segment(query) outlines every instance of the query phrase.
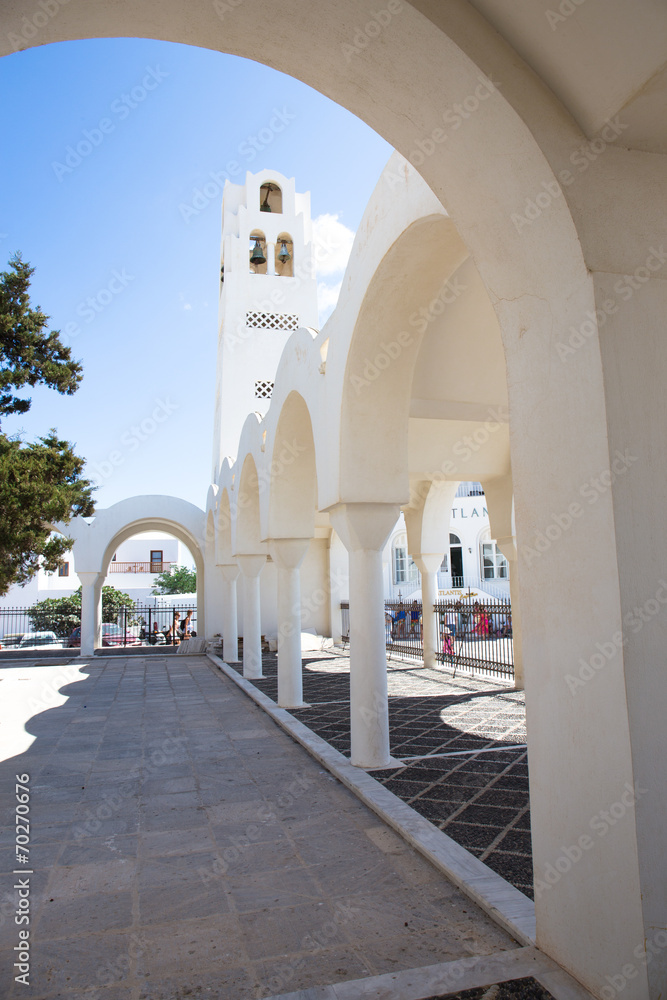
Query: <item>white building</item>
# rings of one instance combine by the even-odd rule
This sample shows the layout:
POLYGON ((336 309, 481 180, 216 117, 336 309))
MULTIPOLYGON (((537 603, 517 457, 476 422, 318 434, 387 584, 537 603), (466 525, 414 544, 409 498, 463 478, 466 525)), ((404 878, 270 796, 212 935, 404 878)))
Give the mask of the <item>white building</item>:
MULTIPOLYGON (((136 535, 121 543, 111 557, 104 585, 109 585, 129 595, 133 601, 152 604, 157 602, 151 593, 158 575, 178 566, 194 567, 192 556, 183 542, 172 536, 151 532, 136 535)), ((0 599, 0 608, 28 608, 45 599, 69 596, 82 585, 77 574, 74 551, 66 553, 58 570, 52 573, 41 570, 24 586, 13 585, 0 599)))
MULTIPOLYGON (((509 563, 490 534, 489 517, 481 484, 474 482, 460 482, 451 509, 449 546, 438 571, 438 600, 454 599, 472 588, 479 595, 500 600, 510 600, 509 563)), ((383 559, 385 570, 385 596, 393 602, 401 598, 421 599, 421 573, 409 553, 405 521, 402 514, 385 548, 383 559)))
POLYGON ((196 562, 207 636, 223 629, 227 658, 236 658, 236 579, 242 576, 245 675, 257 677, 262 614, 274 615, 259 578, 271 587, 280 630, 278 700, 284 708, 300 704, 300 605, 326 603, 334 635, 340 548, 349 552, 351 727, 352 765, 378 768, 390 762, 383 607, 383 551, 403 510, 408 551, 422 572, 425 601, 438 592, 437 574, 450 543, 440 530, 462 480, 483 483, 491 534, 510 565, 515 647, 522 641, 525 669, 533 857, 537 875, 554 874, 535 901, 536 943, 598 997, 661 1000, 667 979, 667 883, 664 860, 667 796, 664 762, 667 673, 664 669, 667 537, 658 510, 667 490, 665 444, 667 165, 665 41, 667 8, 656 0, 506 3, 495 2, 374 4, 367 0, 269 5, 239 4, 222 23, 209 4, 167 0, 158 5, 73 1, 37 29, 29 0, 7 0, 2 9, 1 51, 82 37, 152 36, 254 58, 301 79, 358 115, 407 158, 392 160, 360 226, 338 306, 320 334, 304 326, 290 334, 277 367, 269 411, 249 415, 212 482, 204 510, 158 495, 124 501, 71 528, 82 587, 82 656, 92 653, 98 634, 99 588, 119 543, 141 530, 170 530, 188 545, 196 562), (595 834, 594 820, 620 811, 623 818, 595 834), (295 439, 304 450, 290 456, 285 449, 295 439), (320 583, 311 589, 314 552, 320 583))

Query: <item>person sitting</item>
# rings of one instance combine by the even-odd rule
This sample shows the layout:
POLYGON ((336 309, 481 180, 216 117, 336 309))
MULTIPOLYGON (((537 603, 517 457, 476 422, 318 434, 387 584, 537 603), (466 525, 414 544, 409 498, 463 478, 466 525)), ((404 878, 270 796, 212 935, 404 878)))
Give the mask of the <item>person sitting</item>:
POLYGON ((173 619, 171 629, 171 640, 173 645, 179 645, 182 637, 181 632, 180 613, 175 611, 173 614, 173 619))
POLYGON ((181 638, 184 640, 194 637, 196 633, 193 632, 192 627, 192 622, 193 610, 191 609, 187 611, 186 616, 181 625, 181 638))

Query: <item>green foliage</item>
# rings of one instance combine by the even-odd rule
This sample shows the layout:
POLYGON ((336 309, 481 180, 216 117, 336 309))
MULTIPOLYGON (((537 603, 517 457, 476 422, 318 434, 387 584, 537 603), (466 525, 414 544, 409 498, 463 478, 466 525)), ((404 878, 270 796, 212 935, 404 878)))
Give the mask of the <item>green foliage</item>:
POLYGON ((156 577, 153 588, 151 592, 154 595, 177 594, 192 594, 196 593, 196 571, 191 570, 184 566, 180 566, 175 568, 170 572, 164 572, 156 577))
MULTIPOLYGON (((30 612, 30 617, 35 631, 54 631, 58 637, 66 638, 81 622, 81 587, 76 592, 67 597, 46 599, 34 605, 30 612)), ((119 615, 123 607, 134 610, 136 606, 134 601, 126 594, 110 586, 103 586, 102 591, 102 622, 118 623, 119 615)), ((128 618, 127 625, 136 624, 136 618, 128 618)))
MULTIPOLYGON (((91 483, 82 477, 84 460, 76 456, 70 443, 58 438, 54 429, 31 445, 0 433, 0 594, 5 594, 13 583, 26 583, 41 565, 48 570, 54 570, 72 544, 70 539, 52 535, 52 525, 59 521, 66 523, 75 515, 91 516, 94 512, 91 483)), ((27 412, 32 404, 29 398, 19 398, 14 391, 29 385, 43 384, 69 396, 75 392, 82 377, 81 365, 72 360, 70 349, 63 344, 57 331, 46 330, 48 317, 39 308, 31 309, 28 291, 33 270, 17 253, 9 262, 11 270, 0 273, 0 416, 27 412)))
MULTIPOLYGON (((134 611, 136 607, 135 603, 126 593, 122 592, 111 586, 103 586, 102 591, 102 622, 117 622, 122 608, 126 608, 134 611)), ((135 624, 137 620, 128 618, 128 624, 135 624)), ((78 592, 80 595, 80 588, 78 592)))
POLYGON ((22 261, 20 254, 16 254, 8 263, 13 270, 0 272, 0 414, 25 413, 30 409, 31 399, 19 399, 12 391, 27 385, 45 384, 63 394, 72 395, 77 389, 82 377, 82 366, 72 359, 70 349, 63 344, 57 331, 46 330, 48 318, 39 308, 31 309, 28 291, 34 268, 22 261))
POLYGON ((41 563, 46 570, 54 571, 71 545, 71 540, 62 536, 51 536, 51 525, 59 521, 68 522, 73 515, 91 516, 95 510, 90 481, 80 478, 85 461, 75 455, 69 443, 58 439, 54 430, 48 436, 26 445, 0 434, 0 550, 0 593, 5 593, 13 583, 24 583, 34 575, 41 563))
POLYGON ((67 638, 74 629, 80 625, 81 619, 81 596, 80 591, 68 597, 46 599, 34 605, 30 612, 31 625, 35 631, 54 631, 59 638, 67 638))

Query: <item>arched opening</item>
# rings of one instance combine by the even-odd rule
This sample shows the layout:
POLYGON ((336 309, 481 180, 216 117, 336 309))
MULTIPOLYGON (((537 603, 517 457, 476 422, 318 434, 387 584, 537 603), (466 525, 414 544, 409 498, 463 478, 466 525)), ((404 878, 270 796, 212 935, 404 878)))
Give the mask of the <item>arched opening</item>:
POLYGON ((268 535, 273 538, 311 537, 314 533, 317 498, 317 480, 315 446, 311 418, 306 402, 298 392, 292 391, 282 405, 273 443, 271 460, 269 466, 270 484, 268 520, 268 535))
MULTIPOLYGON (((283 31, 265 32, 258 43, 255 12, 240 6, 232 23, 214 27, 197 6, 187 39, 195 44, 227 46, 295 72, 366 117, 407 155, 417 149, 422 172, 437 195, 450 204, 461 233, 474 256, 501 323, 510 377, 518 533, 528 543, 551 522, 553 511, 567 511, 575 488, 610 463, 601 365, 595 338, 573 367, 551 365, 554 344, 595 308, 592 280, 564 197, 552 201, 535 226, 518 231, 511 220, 517 209, 555 182, 547 158, 559 159, 569 121, 540 85, 525 88, 540 109, 537 141, 504 96, 480 105, 454 136, 442 132, 442 111, 479 86, 480 67, 454 41, 418 10, 407 4, 398 31, 385 30, 382 45, 368 45, 363 59, 332 58, 331 37, 345 44, 348 25, 361 16, 358 4, 343 4, 324 12, 297 5, 283 31), (543 455, 550 455, 548 475, 544 471, 543 455)), ((539 824, 534 841, 540 862, 549 864, 585 816, 614 800, 617 780, 631 777, 630 735, 642 750, 640 738, 630 731, 624 670, 608 670, 600 719, 614 718, 614 739, 605 741, 606 754, 593 754, 595 729, 576 724, 585 719, 591 690, 576 703, 564 689, 564 669, 585 653, 596 638, 615 634, 620 625, 618 567, 611 494, 598 502, 593 532, 586 520, 575 523, 544 558, 537 558, 522 571, 527 674, 547 663, 531 708, 539 824), (570 570, 582 548, 596 555, 574 581, 570 570), (560 616, 545 612, 544 593, 563 610, 560 616), (560 793, 572 808, 553 814, 560 793), (600 579, 608 582, 604 594, 596 586, 600 579)), ((627 823, 585 857, 574 879, 560 879, 538 906, 539 941, 598 992, 605 972, 615 964, 618 946, 645 940, 645 930, 662 924, 651 890, 649 903, 640 903, 638 867, 642 869, 641 881, 649 885, 651 849, 642 845, 641 865, 637 866, 636 825, 627 823), (603 904, 591 911, 594 941, 570 917, 604 871, 623 872, 625 878, 605 881, 603 904), (632 907, 622 908, 623 898, 632 898, 632 907), (646 928, 639 911, 646 904, 646 928)), ((39 36, 40 41, 79 32, 158 32, 128 5, 115 5, 101 21, 98 5, 62 11, 39 36)), ((184 32, 178 4, 161 9, 162 34, 180 40, 184 32)), ((651 820, 659 826, 658 807, 645 802, 640 808, 651 820)), ((475 39, 478 21, 464 24, 461 33, 475 39)), ((504 69, 514 54, 493 49, 504 69)), ((647 777, 654 773, 638 752, 636 757, 647 777)), ((508 93, 518 94, 523 89, 514 75, 508 93)), ((403 502, 404 485, 389 501, 403 502)), ((468 4, 470 18, 479 12, 468 4)))
MULTIPOLYGON (((175 613, 181 622, 189 610, 193 610, 194 630, 203 633, 205 614, 204 604, 205 584, 204 556, 198 540, 184 527, 166 519, 146 517, 125 526, 116 532, 107 545, 102 558, 101 571, 104 579, 131 597, 134 605, 118 622, 124 641, 132 634, 139 642, 149 642, 149 636, 157 631, 163 634, 171 627, 173 640, 175 613), (170 590, 169 579, 178 580, 172 592, 159 595, 152 593, 159 578, 167 582, 166 590, 170 590), (150 572, 158 567, 157 561, 151 566, 150 555, 162 552, 162 573, 150 572), (135 556, 130 559, 121 559, 120 555, 135 556)), ((98 636, 98 645, 104 645, 104 628, 98 636)))
POLYGON ((256 229, 251 232, 250 236, 249 259, 250 257, 249 268, 251 274, 267 274, 268 259, 267 256, 267 243, 265 235, 261 230, 256 229))
POLYGON ((287 277, 291 277, 295 274, 294 243, 292 238, 287 232, 282 232, 278 237, 276 241, 275 254, 275 268, 277 276, 287 277))
POLYGON ((192 548, 182 533, 166 527, 159 530, 124 531, 116 537, 113 553, 107 562, 103 588, 111 587, 119 593, 116 601, 118 612, 112 602, 107 601, 108 609, 105 614, 105 603, 103 599, 99 644, 103 647, 118 645, 174 645, 182 636, 175 634, 174 621, 183 622, 188 611, 192 611, 191 628, 196 633, 200 617, 197 594, 200 590, 196 561, 192 548))
POLYGON ((244 461, 236 491, 236 496, 234 502, 236 512, 235 527, 235 554, 265 554, 265 546, 261 539, 260 518, 260 483, 254 458, 248 454, 244 461))
POLYGON ((260 211, 275 214, 282 214, 283 208, 282 190, 280 186, 273 181, 265 181, 260 188, 260 211))

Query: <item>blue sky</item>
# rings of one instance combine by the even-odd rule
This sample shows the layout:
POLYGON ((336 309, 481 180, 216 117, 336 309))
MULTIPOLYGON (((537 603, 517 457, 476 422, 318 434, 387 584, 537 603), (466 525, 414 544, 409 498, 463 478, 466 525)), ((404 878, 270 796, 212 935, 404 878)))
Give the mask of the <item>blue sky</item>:
MULTIPOLYGON (((0 234, 1 271, 16 250, 35 267, 31 302, 42 307, 85 368, 80 390, 72 398, 38 387, 30 392, 34 404, 28 414, 3 420, 2 431, 31 441, 54 425, 88 462, 88 474, 100 484, 96 497, 100 508, 137 493, 175 494, 203 507, 210 478, 219 268, 221 182, 231 163, 239 166, 231 181, 242 183, 246 170, 275 169, 296 179, 297 191, 311 190, 312 217, 337 216, 350 240, 392 148, 351 114, 299 82, 258 64, 201 49, 155 41, 125 39, 61 43, 7 56, 0 61, 0 90, 3 107, 0 234), (268 123, 279 112, 286 126, 264 146, 268 123), (205 185, 213 197, 194 198, 205 185)), ((324 299, 331 304, 341 273, 324 274, 324 299)))

